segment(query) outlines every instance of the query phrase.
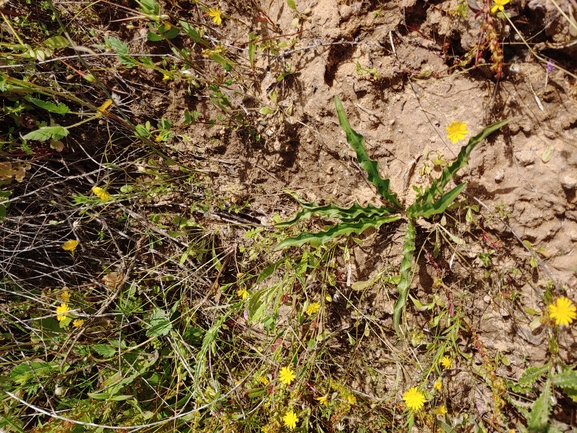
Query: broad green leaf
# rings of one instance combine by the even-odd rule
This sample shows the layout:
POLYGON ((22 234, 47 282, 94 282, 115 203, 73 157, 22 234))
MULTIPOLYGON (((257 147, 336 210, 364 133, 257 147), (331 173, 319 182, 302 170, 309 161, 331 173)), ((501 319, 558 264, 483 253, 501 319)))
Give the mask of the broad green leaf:
POLYGON ((545 364, 545 365, 537 367, 538 366, 533 366, 526 369, 518 381, 519 385, 525 386, 529 386, 534 384, 542 375, 547 373, 550 368, 549 364, 545 364))
POLYGON ((53 113, 64 115, 70 111, 69 107, 63 103, 56 104, 48 101, 43 101, 29 96, 25 98, 25 99, 37 106, 43 109, 53 113))
POLYGON ((45 40, 42 44, 45 47, 53 51, 56 49, 61 48, 65 48, 69 46, 69 42, 68 41, 65 37, 61 36, 54 36, 45 40))
POLYGON ((10 379, 19 385, 25 385, 30 382, 37 382, 39 379, 50 376, 56 371, 58 371, 58 364, 35 361, 28 361, 14 367, 10 373, 10 379))
POLYGON ((390 179, 382 179, 379 173, 378 163, 370 159, 367 154, 365 146, 364 137, 353 130, 348 121, 345 111, 339 98, 335 96, 335 103, 338 117, 341 128, 345 131, 348 143, 355 150, 359 164, 368 174, 368 179, 377 189, 382 196, 397 209, 402 209, 402 206, 398 199, 397 195, 389 189, 390 179))
POLYGON ((101 356, 105 358, 110 358, 114 356, 117 352, 115 348, 113 346, 105 344, 97 344, 93 346, 94 350, 101 356))
POLYGON ((577 391, 577 371, 568 369, 559 374, 554 376, 552 380, 554 385, 558 386, 562 388, 570 388, 577 391))
POLYGON ((168 317, 168 314, 163 309, 156 308, 153 312, 151 317, 149 321, 151 328, 147 330, 146 335, 148 337, 154 337, 163 336, 168 334, 172 328, 172 325, 168 317))
POLYGON ((340 223, 323 232, 315 233, 304 232, 295 238, 290 238, 283 241, 274 249, 277 250, 290 246, 299 246, 309 242, 314 246, 321 245, 337 237, 348 235, 353 233, 360 234, 369 228, 373 228, 377 229, 384 224, 394 222, 401 218, 399 215, 393 215, 391 216, 375 216, 369 219, 363 218, 356 222, 346 222, 340 223))
POLYGON ((69 132, 67 128, 57 125, 55 126, 46 126, 34 131, 32 131, 22 137, 23 139, 27 140, 46 141, 52 139, 59 140, 67 136, 69 132))
POLYGON ((294 0, 287 0, 287 4, 292 10, 297 11, 296 5, 294 0))
POLYGON ((193 42, 202 44, 204 47, 208 47, 208 41, 204 40, 201 34, 201 31, 190 24, 184 21, 179 21, 179 24, 184 31, 193 41, 193 42))
POLYGON ((164 40, 164 37, 158 34, 152 32, 148 32, 147 36, 147 40, 150 41, 155 42, 164 40))
POLYGON ((544 386, 541 394, 535 401, 532 407, 531 411, 527 420, 529 433, 546 432, 549 424, 549 416, 551 409, 551 384, 549 378, 544 386))

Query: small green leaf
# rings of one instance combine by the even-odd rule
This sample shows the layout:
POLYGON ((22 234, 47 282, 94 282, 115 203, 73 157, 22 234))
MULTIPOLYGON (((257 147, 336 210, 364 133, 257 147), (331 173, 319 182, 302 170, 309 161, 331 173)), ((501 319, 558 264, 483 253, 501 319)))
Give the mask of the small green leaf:
POLYGON ((70 111, 69 107, 63 103, 56 104, 48 101, 43 101, 29 96, 25 98, 25 99, 37 106, 43 109, 53 113, 64 115, 70 111))
POLYGON ((115 348, 113 346, 105 344, 97 344, 93 346, 94 350, 101 356, 105 358, 110 358, 114 356, 117 352, 115 348))
POLYGON ((170 321, 166 312, 162 309, 156 308, 153 312, 149 322, 150 327, 151 328, 147 330, 146 335, 148 337, 155 337, 167 335, 172 329, 172 325, 170 321))
POLYGON ((147 40, 150 41, 155 42, 164 40, 164 37, 158 34, 152 32, 148 32, 147 36, 147 40))
POLYGON ((555 151, 555 149, 553 145, 549 145, 542 155, 542 160, 544 163, 548 163, 551 159, 552 158, 555 151))
POLYGON ((57 364, 47 363, 49 362, 29 361, 14 367, 10 373, 10 379, 19 385, 25 385, 31 381, 36 381, 40 378, 48 377, 58 370, 57 364))
POLYGON ((49 49, 53 51, 56 49, 61 48, 65 48, 69 46, 69 42, 68 41, 65 37, 61 36, 54 36, 45 40, 42 44, 44 46, 49 49))
POLYGON ((294 0, 287 0, 287 4, 292 10, 297 11, 296 5, 294 0))
POLYGON ((57 125, 55 126, 50 126, 42 127, 38 130, 32 131, 22 137, 23 139, 27 140, 46 141, 52 139, 59 140, 67 136, 69 132, 67 128, 57 125))
POLYGON ((268 107, 264 106, 266 107, 262 107, 259 111, 260 114, 267 115, 273 112, 274 110, 272 108, 268 107))

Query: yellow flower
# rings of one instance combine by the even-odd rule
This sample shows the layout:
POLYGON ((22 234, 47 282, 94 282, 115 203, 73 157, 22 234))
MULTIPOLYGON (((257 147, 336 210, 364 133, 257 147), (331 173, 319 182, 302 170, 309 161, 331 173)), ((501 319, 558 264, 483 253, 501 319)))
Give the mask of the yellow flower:
POLYGON ((317 397, 316 400, 320 403, 318 404, 327 406, 327 396, 320 396, 322 397, 317 397))
POLYGON ((424 395, 419 391, 417 387, 413 387, 406 391, 403 395, 403 399, 410 410, 417 410, 421 409, 424 405, 425 399, 424 395))
POLYGON ((318 312, 320 308, 320 303, 316 302, 309 305, 306 310, 306 314, 310 316, 311 316, 318 312))
POLYGON ((347 397, 347 401, 351 404, 355 404, 357 403, 357 399, 356 398, 353 394, 349 394, 347 397))
POLYGON ((56 308, 57 320, 60 321, 65 320, 67 316, 67 314, 66 314, 69 310, 68 304, 64 303, 60 303, 62 304, 56 308))
POLYGON ((243 300, 247 298, 249 296, 249 292, 245 289, 244 288, 237 291, 237 296, 241 297, 243 300))
POLYGON ((161 136, 160 134, 156 136, 155 141, 158 143, 162 141, 163 139, 162 134, 161 136))
POLYGON ((209 8, 208 13, 208 14, 213 20, 213 21, 216 25, 220 25, 222 24, 222 20, 221 13, 218 7, 214 8, 216 9, 209 8))
POLYGON ((61 292, 60 297, 63 303, 68 303, 70 300, 70 294, 68 290, 63 290, 65 291, 61 292))
POLYGON ((260 376, 257 380, 261 383, 265 385, 267 385, 269 383, 269 379, 265 376, 260 376))
POLYGON ((62 245, 62 249, 66 251, 74 252, 77 247, 79 243, 79 241, 74 239, 70 239, 72 240, 68 240, 62 245))
POLYGON ((450 369, 452 366, 452 361, 448 356, 444 356, 441 360, 441 362, 442 366, 446 369, 450 369))
POLYGON ((436 390, 441 391, 442 389, 442 382, 439 380, 437 381, 433 384, 433 386, 436 390))
POLYGON ((564 297, 559 297, 561 298, 557 298, 555 305, 549 305, 549 310, 550 318, 555 320, 556 325, 562 325, 567 326, 571 324, 575 320, 577 316, 576 308, 568 298, 564 297))
POLYGON ((444 405, 439 405, 435 410, 435 415, 442 416, 444 416, 446 413, 447 415, 447 410, 444 405))
POLYGON ((457 143, 460 140, 464 139, 468 132, 466 124, 460 121, 453 121, 446 127, 447 133, 447 137, 451 140, 453 144, 457 143))
POLYGON ((294 371, 289 367, 283 367, 281 369, 279 377, 280 381, 286 385, 290 385, 296 377, 294 371))
POLYGON ((79 319, 75 319, 77 320, 74 320, 72 324, 73 324, 74 327, 79 327, 83 325, 84 321, 85 320, 79 319))
POLYGON ((111 195, 104 189, 99 187, 93 187, 92 190, 93 193, 100 199, 105 201, 111 199, 111 195))
POLYGON ((504 6, 510 2, 510 0, 494 0, 494 4, 491 9, 491 13, 495 13, 498 11, 504 11, 504 6))
POLYGON ((163 74, 163 79, 161 80, 166 81, 167 81, 173 78, 171 76, 167 74, 163 74))
POLYGON ((292 429, 296 428, 296 423, 298 422, 298 418, 296 414, 294 413, 292 409, 288 411, 287 412, 283 418, 284 423, 288 428, 292 430, 292 429))

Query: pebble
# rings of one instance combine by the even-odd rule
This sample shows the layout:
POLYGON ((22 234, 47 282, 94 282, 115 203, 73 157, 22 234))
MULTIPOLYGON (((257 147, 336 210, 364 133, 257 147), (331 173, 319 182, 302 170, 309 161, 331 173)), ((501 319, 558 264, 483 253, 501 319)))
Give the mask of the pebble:
POLYGON ((564 189, 570 191, 574 190, 577 186, 577 179, 574 177, 569 175, 565 175, 562 179, 561 184, 564 189))

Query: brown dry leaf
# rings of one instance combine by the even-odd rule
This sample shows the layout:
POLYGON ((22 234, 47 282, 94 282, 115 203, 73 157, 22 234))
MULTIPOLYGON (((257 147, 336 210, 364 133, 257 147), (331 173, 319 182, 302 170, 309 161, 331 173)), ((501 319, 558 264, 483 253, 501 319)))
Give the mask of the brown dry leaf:
POLYGON ((111 290, 115 290, 118 286, 118 285, 122 283, 123 277, 121 273, 117 272, 112 272, 102 277, 102 282, 111 290))

